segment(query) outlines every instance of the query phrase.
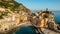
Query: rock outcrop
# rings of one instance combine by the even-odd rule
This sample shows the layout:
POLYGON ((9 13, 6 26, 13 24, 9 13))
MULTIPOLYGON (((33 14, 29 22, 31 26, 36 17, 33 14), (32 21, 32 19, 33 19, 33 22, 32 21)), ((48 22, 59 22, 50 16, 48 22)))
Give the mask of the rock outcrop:
POLYGON ((52 12, 47 10, 46 11, 38 12, 32 14, 32 20, 31 21, 34 22, 33 24, 35 24, 35 27, 38 27, 39 28, 39 27, 44 29, 41 29, 41 30, 45 29, 45 28, 47 28, 47 30, 44 31, 42 31, 48 34, 47 32, 45 32, 45 31, 49 31, 50 34, 54 34, 55 32, 57 34, 56 32, 60 32, 58 28, 59 28, 59 25, 56 23, 54 18, 55 16, 54 16, 54 13, 52 13, 52 12), (51 30, 54 31, 53 33, 51 32, 51 30), (35 21, 34 21, 35 20, 35 21), (49 29, 49 30, 48 29, 49 29))

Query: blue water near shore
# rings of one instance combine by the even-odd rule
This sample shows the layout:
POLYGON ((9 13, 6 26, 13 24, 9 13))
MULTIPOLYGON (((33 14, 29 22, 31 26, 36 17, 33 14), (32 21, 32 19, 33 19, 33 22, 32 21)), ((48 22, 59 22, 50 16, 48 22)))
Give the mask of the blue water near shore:
MULTIPOLYGON (((29 27, 21 27, 20 30, 17 31, 16 34, 36 34, 36 32, 32 29, 34 28, 32 28, 28 26, 29 27)), ((60 11, 51 11, 54 13, 54 17, 57 24, 58 23, 60 22, 60 11)))
POLYGON ((36 34, 36 33, 32 27, 28 26, 26 27, 22 27, 15 33, 18 34, 36 34))
POLYGON ((52 11, 54 14, 55 19, 56 23, 60 23, 60 11, 52 11))

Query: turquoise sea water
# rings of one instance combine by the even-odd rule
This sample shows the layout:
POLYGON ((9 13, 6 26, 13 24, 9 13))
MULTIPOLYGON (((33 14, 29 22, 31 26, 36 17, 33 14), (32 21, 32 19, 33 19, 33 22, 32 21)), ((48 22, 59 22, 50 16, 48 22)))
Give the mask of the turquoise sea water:
POLYGON ((15 33, 18 34, 36 34, 36 33, 32 27, 28 26, 29 27, 22 27, 15 33))
MULTIPOLYGON (((32 29, 34 28, 32 28, 28 26, 29 27, 21 27, 20 30, 17 31, 16 34, 36 34, 36 32, 32 29)), ((60 21, 60 11, 51 11, 53 12, 55 17, 54 16, 56 23, 59 23, 60 21)))

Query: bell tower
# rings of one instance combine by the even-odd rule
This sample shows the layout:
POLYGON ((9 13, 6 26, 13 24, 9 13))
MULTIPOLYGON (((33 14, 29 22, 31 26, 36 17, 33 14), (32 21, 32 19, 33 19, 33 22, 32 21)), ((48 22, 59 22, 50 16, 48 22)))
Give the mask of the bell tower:
POLYGON ((46 8, 46 13, 48 10, 48 8, 46 8))

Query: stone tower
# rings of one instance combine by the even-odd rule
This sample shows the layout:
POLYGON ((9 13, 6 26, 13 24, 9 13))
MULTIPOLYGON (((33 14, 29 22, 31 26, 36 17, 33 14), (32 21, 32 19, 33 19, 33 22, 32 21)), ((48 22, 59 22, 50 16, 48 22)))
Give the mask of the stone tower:
POLYGON ((46 11, 48 11, 48 8, 46 8, 46 11))

